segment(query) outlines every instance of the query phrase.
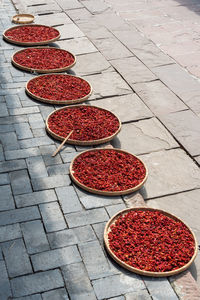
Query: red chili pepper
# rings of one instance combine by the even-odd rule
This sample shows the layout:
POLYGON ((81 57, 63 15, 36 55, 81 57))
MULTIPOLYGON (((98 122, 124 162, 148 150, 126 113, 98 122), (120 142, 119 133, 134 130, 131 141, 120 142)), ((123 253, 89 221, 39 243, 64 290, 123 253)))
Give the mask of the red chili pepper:
POLYGON ((118 258, 129 265, 135 268, 147 271, 158 272, 163 272, 175 270, 183 266, 188 263, 194 254, 195 244, 193 236, 185 224, 180 221, 171 218, 158 211, 139 211, 131 211, 124 215, 121 215, 110 228, 111 230, 108 234, 109 247, 118 258))

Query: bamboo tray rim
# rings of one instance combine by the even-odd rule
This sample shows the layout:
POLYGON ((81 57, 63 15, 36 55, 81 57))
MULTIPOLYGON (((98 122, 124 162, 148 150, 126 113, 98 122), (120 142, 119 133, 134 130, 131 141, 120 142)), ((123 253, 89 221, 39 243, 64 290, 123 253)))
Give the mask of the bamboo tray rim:
POLYGON ((51 74, 47 74, 39 75, 35 77, 30 79, 26 84, 26 85, 25 89, 28 95, 33 98, 39 101, 46 103, 48 103, 56 105, 64 104, 65 105, 71 104, 80 103, 88 99, 92 93, 92 87, 90 83, 88 81, 81 77, 69 74, 57 73, 49 73, 51 74), (47 99, 37 96, 31 92, 29 91, 28 86, 29 82, 34 79, 37 78, 44 76, 50 76, 52 75, 56 75, 69 76, 82 79, 83 80, 88 83, 88 84, 90 88, 90 92, 85 96, 81 98, 73 100, 59 101, 55 100, 47 99))
POLYGON ((107 148, 93 148, 95 149, 90 149, 82 152, 80 153, 75 157, 73 159, 71 162, 69 170, 70 171, 70 175, 72 179, 78 186, 87 191, 95 194, 111 196, 116 196, 129 194, 141 188, 144 183, 146 182, 148 175, 148 170, 145 164, 140 158, 133 154, 124 150, 123 150, 116 148, 111 148, 113 149, 107 148), (100 150, 113 150, 117 152, 124 153, 134 156, 136 158, 144 165, 146 172, 145 176, 142 182, 136 186, 135 187, 120 191, 104 191, 91 188, 83 184, 76 179, 73 174, 73 166, 74 162, 78 157, 84 153, 94 151, 98 151, 100 150))
POLYGON ((157 277, 165 277, 174 275, 182 272, 186 270, 193 262, 197 255, 198 251, 198 245, 197 240, 193 232, 187 224, 178 217, 164 210, 146 207, 136 207, 134 208, 127 208, 120 211, 110 218, 108 222, 106 223, 104 231, 104 243, 107 250, 109 254, 118 264, 132 272, 142 275, 146 276, 157 277), (137 210, 148 211, 158 211, 169 217, 174 220, 182 222, 188 229, 192 235, 194 240, 194 253, 189 262, 183 266, 175 270, 163 272, 157 272, 141 270, 131 266, 119 259, 113 252, 110 248, 108 238, 108 234, 110 231, 110 226, 115 223, 116 220, 122 215, 124 215, 130 211, 139 211, 137 210))
POLYGON ((26 46, 30 46, 43 45, 48 44, 55 41, 59 39, 61 35, 60 34, 59 30, 51 26, 44 25, 40 24, 25 24, 21 25, 13 26, 5 30, 2 35, 5 40, 13 44, 26 46), (24 42, 16 41, 10 38, 9 38, 5 35, 7 31, 11 30, 12 29, 21 27, 25 27, 26 26, 36 26, 52 28, 58 32, 58 36, 52 39, 50 39, 45 41, 37 42, 24 42))
POLYGON ((117 118, 119 124, 119 128, 116 131, 116 132, 109 136, 104 138, 93 140, 85 141, 81 141, 69 138, 66 143, 77 145, 96 145, 100 144, 105 143, 111 140, 120 132, 121 128, 121 122, 119 118, 112 112, 106 109, 99 107, 91 105, 80 105, 82 104, 78 105, 65 106, 61 108, 57 109, 49 114, 47 118, 45 123, 47 132, 53 137, 59 140, 63 141, 64 139, 65 138, 53 132, 49 127, 48 123, 49 119, 51 116, 52 115, 58 111, 67 109, 71 109, 75 107, 93 107, 101 110, 110 112, 113 116, 117 118))
POLYGON ((12 22, 16 24, 29 24, 33 22, 34 20, 34 15, 30 14, 22 13, 24 14, 17 14, 12 17, 12 22), (28 18, 30 19, 26 21, 20 20, 20 18, 24 18, 22 17, 28 18), (18 19, 19 17, 19 21, 18 19))
POLYGON ((61 72, 65 71, 73 67, 76 63, 76 57, 74 54, 67 50, 54 47, 49 47, 39 46, 37 47, 28 47, 24 49, 21 49, 15 52, 12 56, 11 60, 13 65, 20 69, 30 72, 44 73, 48 73, 61 72), (30 49, 52 49, 61 50, 67 52, 73 56, 74 62, 69 65, 65 67, 53 69, 36 69, 29 67, 24 66, 18 63, 14 60, 14 56, 19 53, 27 50, 30 49))

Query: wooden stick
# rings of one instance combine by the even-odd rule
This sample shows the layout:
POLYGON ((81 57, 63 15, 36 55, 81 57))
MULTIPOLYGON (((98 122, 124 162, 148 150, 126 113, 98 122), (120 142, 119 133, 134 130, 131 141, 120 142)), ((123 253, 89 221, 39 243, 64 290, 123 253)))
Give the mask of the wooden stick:
POLYGON ((72 130, 63 141, 60 145, 55 151, 52 155, 52 157, 56 156, 56 154, 60 151, 62 147, 66 142, 69 138, 73 132, 73 130, 72 130))

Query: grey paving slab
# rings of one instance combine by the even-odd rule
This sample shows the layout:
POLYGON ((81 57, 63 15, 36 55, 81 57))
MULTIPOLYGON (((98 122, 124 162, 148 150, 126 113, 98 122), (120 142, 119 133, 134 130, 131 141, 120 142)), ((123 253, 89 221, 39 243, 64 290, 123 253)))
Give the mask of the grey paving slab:
POLYGON ((31 180, 33 186, 33 190, 36 191, 48 189, 54 188, 62 186, 66 186, 70 185, 71 182, 69 176, 67 175, 54 175, 56 176, 46 177, 35 178, 31 180))
POLYGON ((21 124, 16 124, 14 125, 16 132, 18 140, 19 139, 21 139, 32 138, 33 136, 32 132, 28 123, 19 123, 21 124))
POLYGON ((10 132, 14 131, 14 129, 13 125, 0 125, 0 133, 3 133, 10 132))
POLYGON ((72 38, 75 38, 84 36, 84 33, 74 24, 64 24, 66 25, 59 26, 59 31, 61 35, 60 40, 72 38))
POLYGON ((27 168, 26 167, 25 161, 22 159, 20 160, 14 160, 10 161, 0 162, 0 173, 2 173, 12 171, 23 169, 27 168))
POLYGON ((50 245, 52 249, 64 247, 71 245, 78 244, 85 242, 88 242, 96 239, 96 236, 94 232, 90 226, 88 225, 86 226, 84 226, 71 229, 67 229, 51 233, 48 234, 48 238, 50 245))
POLYGON ((30 181, 27 170, 18 170, 20 171, 15 171, 10 173, 10 178, 12 190, 14 195, 16 195, 30 193, 32 192, 32 188, 30 182, 30 181))
POLYGON ((99 73, 109 72, 113 71, 113 69, 110 64, 101 53, 97 52, 93 53, 91 53, 78 56, 76 64, 73 68, 74 72, 79 76, 88 75, 99 73))
POLYGON ((28 122, 28 119, 26 115, 21 115, 19 116, 12 116, 4 117, 0 118, 0 124, 3 125, 7 125, 23 122, 28 122))
POLYGON ((22 235, 19 224, 12 224, 14 225, 1 226, 0 229, 0 242, 3 242, 16 239, 21 237, 22 235))
POLYGON ((32 254, 44 251, 49 250, 49 245, 46 236, 43 226, 42 222, 39 220, 35 220, 37 221, 26 222, 21 224, 21 228, 25 242, 26 247, 29 254, 32 254))
POLYGON ((30 126, 32 129, 43 128, 45 127, 45 125, 42 117, 40 113, 38 114, 30 114, 29 113, 28 118, 30 125, 30 126))
POLYGON ((0 207, 0 211, 8 210, 10 209, 14 209, 15 207, 14 201, 12 193, 10 186, 11 185, 3 185, 5 186, 0 186, 0 192, 1 198, 0 207))
POLYGON ((167 195, 177 193, 182 191, 186 191, 192 189, 199 188, 200 184, 200 172, 198 167, 189 157, 183 150, 179 149, 167 151, 161 151, 153 153, 146 155, 141 155, 140 157, 146 164, 149 171, 149 175, 146 183, 145 184, 145 190, 143 190, 143 195, 145 199, 147 199, 167 195))
POLYGON ((52 291, 46 292, 42 294, 42 299, 45 300, 67 300, 69 299, 65 288, 60 288, 62 289, 57 289, 52 291))
POLYGON ((117 300, 125 300, 124 296, 120 296, 118 297, 110 298, 108 299, 117 300))
MULTIPOLYGON (((63 12, 59 12, 61 13, 53 13, 50 18, 49 15, 43 15, 35 16, 35 20, 36 24, 42 24, 50 26, 53 26, 63 24, 68 24, 72 23, 71 19, 63 12)), ((58 4, 58 1, 57 2, 58 4)))
POLYGON ((90 53, 96 52, 98 51, 96 47, 92 44, 88 38, 84 37, 80 37, 78 38, 66 40, 62 40, 57 42, 60 48, 66 49, 76 55, 78 55, 90 53))
POLYGON ((147 153, 164 149, 168 149, 178 147, 177 143, 174 139, 161 123, 155 118, 151 118, 153 119, 143 120, 136 122, 123 125, 121 131, 118 135, 116 139, 110 143, 115 147, 120 148, 128 151, 134 154, 138 154, 147 153))
POLYGON ((34 157, 30 157, 26 159, 26 164, 27 162, 28 169, 30 176, 32 179, 37 178, 35 179, 42 177, 47 177, 48 175, 44 162, 42 156, 36 156, 34 157))
POLYGON ((11 116, 22 115, 32 113, 37 113, 39 112, 39 108, 34 106, 33 107, 29 107, 17 108, 9 109, 9 113, 11 116))
POLYGON ((82 207, 78 197, 77 194, 72 186, 68 186, 70 187, 60 187, 55 189, 56 193, 58 197, 59 202, 62 208, 63 213, 65 214, 73 212, 81 211, 82 209, 82 207))
POLYGON ((145 285, 144 284, 139 278, 136 274, 126 274, 128 275, 121 273, 123 274, 111 276, 106 278, 103 278, 93 281, 93 286, 98 299, 105 299, 110 297, 114 297, 123 294, 128 293, 145 289, 145 285))
POLYGON ((82 8, 83 6, 79 1, 75 0, 69 1, 71 0, 56 0, 58 4, 63 10, 67 10, 72 9, 82 8))
POLYGON ((123 95, 132 93, 132 91, 125 81, 124 81, 118 73, 114 72, 106 72, 104 73, 91 76, 86 76, 85 79, 89 81, 93 88, 93 93, 90 99, 96 99, 104 97, 113 96, 123 95))
POLYGON ((60 12, 61 10, 60 6, 58 6, 55 2, 53 3, 49 3, 45 5, 34 6, 30 6, 29 9, 29 13, 34 14, 42 13, 42 12, 46 13, 51 12, 60 12))
POLYGON ((199 146, 200 142, 200 118, 195 115, 192 111, 188 110, 186 111, 177 112, 170 114, 161 116, 160 118, 161 120, 168 129, 175 137, 182 146, 192 155, 198 155, 200 154, 200 150, 199 146))
MULTIPOLYGON (((50 145, 46 146, 40 146, 40 151, 45 164, 47 166, 55 165, 63 163, 62 162, 62 161, 60 157, 59 153, 54 157, 52 157, 52 155, 55 151, 56 150, 56 146, 54 145, 50 145)), ((54 175, 58 175, 56 174, 51 174, 54 175)), ((67 174, 66 172, 65 174, 67 174)))
POLYGON ((151 110, 153 112, 157 115, 170 113, 187 109, 187 106, 168 88, 160 81, 158 79, 157 81, 142 83, 134 84, 133 87, 134 90, 145 103, 151 110))
POLYGON ((26 249, 24 243, 22 239, 18 239, 16 240, 10 241, 2 244, 2 248, 6 263, 8 271, 8 273, 10 277, 14 277, 30 273, 32 273, 32 269, 28 254, 27 255, 26 249))
POLYGON ((96 208, 98 209, 93 209, 86 211, 76 212, 69 214, 65 215, 66 220, 70 228, 71 227, 75 227, 92 224, 94 223, 98 223, 109 220, 108 219, 108 216, 104 208, 96 208))
POLYGON ((42 106, 40 104, 39 108, 44 120, 46 120, 49 114, 53 112, 55 109, 51 106, 53 105, 48 104, 50 105, 46 104, 48 105, 42 106))
POLYGON ((93 14, 99 14, 109 9, 109 7, 105 2, 96 0, 93 0, 93 3, 90 3, 92 2, 87 0, 82 2, 85 7, 93 14))
POLYGON ((43 300, 41 295, 39 294, 33 294, 35 295, 28 296, 17 298, 13 298, 13 300, 43 300))
POLYGON ((6 104, 7 104, 7 108, 16 108, 21 107, 21 103, 19 97, 16 95, 7 95, 9 96, 5 96, 6 104))
POLYGON ((47 136, 43 136, 41 137, 37 137, 29 139, 27 139, 19 141, 20 147, 23 148, 27 149, 28 148, 32 148, 40 146, 54 144, 53 140, 51 139, 47 136))
MULTIPOLYGON (((62 175, 69 174, 69 169, 70 163, 65 163, 67 164, 61 164, 51 165, 47 167, 47 171, 49 176, 62 175)), ((58 161, 59 159, 60 161, 60 158, 58 155, 58 161)), ((57 156, 55 157, 53 158, 56 158, 57 156)), ((54 162, 55 164, 55 159, 54 162)))
POLYGON ((8 116, 8 112, 7 107, 5 103, 0 103, 0 117, 3 117, 8 116))
POLYGON ((128 122, 142 119, 152 117, 153 115, 152 113, 139 97, 134 93, 123 96, 107 98, 95 101, 95 100, 91 102, 91 105, 94 105, 111 111, 118 116, 121 122, 128 122))
POLYGON ((65 229, 66 228, 66 224, 59 206, 57 202, 51 202, 53 203, 40 204, 39 206, 42 217, 46 231, 49 232, 65 229))
POLYGON ((0 225, 5 225, 14 224, 19 222, 23 222, 36 219, 41 219, 38 208, 33 206, 34 207, 27 208, 23 208, 11 210, 5 212, 1 212, 0 215, 0 225))
POLYGON ((126 207, 124 203, 122 203, 120 204, 108 206, 106 208, 107 211, 110 217, 111 217, 117 213, 121 210, 125 209, 126 207))
POLYGON ((129 293, 125 295, 125 300, 150 300, 152 299, 150 295, 147 290, 143 290, 141 291, 140 291, 129 293))
POLYGON ((55 193, 55 191, 50 189, 51 190, 45 190, 37 192, 29 193, 30 194, 19 195, 15 196, 15 201, 18 208, 23 207, 35 205, 42 203, 57 201, 57 197, 55 193))
POLYGON ((19 297, 29 295, 35 293, 48 291, 49 289, 53 289, 61 287, 65 286, 64 285, 64 284, 61 274, 59 270, 55 269, 50 271, 45 272, 41 272, 34 274, 26 276, 22 276, 11 280, 11 285, 14 297, 19 297))
POLYGON ((1 144, 0 147, 0 161, 4 161, 5 160, 4 155, 3 148, 1 144))
POLYGON ((156 278, 143 277, 145 284, 151 295, 153 300, 159 299, 163 300, 166 299, 175 300, 179 299, 175 293, 172 287, 169 282, 166 278, 156 278))
POLYGON ((95 300, 96 298, 90 281, 88 277, 88 275, 83 263, 79 262, 80 263, 73 264, 66 266, 62 267, 62 271, 66 285, 71 300, 75 300, 78 299, 82 300, 86 299, 91 300, 95 300))
POLYGON ((4 261, 0 261, 0 288, 1 286, 0 291, 0 299, 9 299, 9 297, 12 297, 12 294, 9 281, 7 272, 6 267, 4 261))
POLYGON ((69 10, 68 9, 67 14, 74 22, 75 20, 77 24, 87 21, 88 21, 89 16, 90 17, 92 17, 92 14, 85 8, 79 8, 78 10, 76 9, 69 10))
POLYGON ((18 141, 17 140, 16 134, 13 132, 9 132, 7 133, 1 133, 0 135, 0 139, 3 146, 4 150, 16 150, 20 148, 19 145, 18 141))
POLYGON ((45 137, 46 135, 46 130, 44 128, 40 128, 38 129, 34 129, 32 130, 33 134, 33 135, 35 138, 40 137, 45 137))
POLYGON ((39 149, 35 147, 36 148, 21 149, 15 150, 5 151, 5 154, 6 160, 10 160, 17 159, 26 158, 34 156, 39 156, 40 154, 40 153, 39 149))
POLYGON ((67 246, 69 247, 65 247, 58 249, 48 251, 32 255, 31 258, 34 270, 37 271, 46 271, 44 270, 52 269, 81 261, 81 259, 80 255, 76 246, 67 246))
POLYGON ((8 175, 8 173, 2 173, 4 174, 0 174, 0 185, 6 185, 10 183, 10 179, 8 175))
POLYGON ((103 236, 105 227, 107 222, 103 222, 101 223, 93 224, 92 226, 98 238, 101 243, 103 242, 103 236))
POLYGON ((104 25, 100 24, 97 23, 96 18, 92 17, 91 19, 91 15, 88 10, 87 12, 87 14, 85 9, 83 9, 80 11, 82 15, 81 14, 79 18, 76 11, 72 11, 68 12, 71 18, 75 20, 81 30, 85 33, 88 38, 94 42, 99 39, 103 39, 115 37, 113 35, 104 25), (84 18, 87 18, 87 21, 85 22, 84 23, 84 18))

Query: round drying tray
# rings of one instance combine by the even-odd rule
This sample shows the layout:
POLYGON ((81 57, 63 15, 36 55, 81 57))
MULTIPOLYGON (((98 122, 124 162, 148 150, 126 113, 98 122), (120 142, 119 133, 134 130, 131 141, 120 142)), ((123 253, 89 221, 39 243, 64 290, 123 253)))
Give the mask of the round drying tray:
MULTIPOLYGON (((112 148, 113 149, 107 148, 95 148, 97 149, 93 149, 82 152, 75 157, 72 161, 70 165, 70 175, 72 179, 78 186, 87 191, 96 194, 110 196, 114 196, 130 194, 130 193, 134 192, 142 187, 147 179, 148 175, 148 170, 144 163, 136 156, 126 151, 120 149, 112 148), (98 151, 113 151, 117 153, 122 153, 130 155, 135 159, 140 162, 143 166, 145 170, 145 175, 143 179, 139 184, 135 185, 131 188, 126 189, 122 190, 113 191, 96 189, 84 184, 77 179, 74 175, 74 173, 73 166, 76 160, 76 159, 81 158, 82 162, 83 160, 84 159, 80 157, 85 153, 96 152, 98 151)), ((88 161, 87 159, 86 166, 88 170, 88 161)), ((94 159, 93 161, 93 166, 94 164, 94 159)))
POLYGON ((142 275, 146 276, 157 277, 162 277, 171 276, 182 272, 186 270, 192 264, 194 260, 197 255, 198 249, 198 244, 195 236, 191 229, 180 219, 177 217, 165 211, 158 209, 149 208, 145 207, 139 207, 135 208, 130 208, 120 211, 111 218, 110 219, 107 223, 105 227, 104 234, 104 240, 105 246, 107 250, 110 255, 118 264, 132 272, 142 275), (126 215, 126 214, 131 211, 152 211, 152 212, 156 211, 160 212, 164 215, 176 221, 182 222, 187 228, 192 236, 194 240, 194 253, 188 263, 187 263, 183 266, 177 269, 171 271, 161 272, 155 272, 142 270, 131 266, 120 259, 116 256, 110 248, 109 242, 108 235, 111 230, 111 227, 116 221, 120 216, 126 215))
POLYGON ((29 24, 33 22, 34 20, 34 16, 30 14, 18 14, 14 16, 13 15, 12 21, 13 23, 20 24, 29 24))
MULTIPOLYGON (((80 77, 75 76, 67 74, 53 73, 52 74, 48 74, 42 75, 37 76, 27 82, 26 87, 26 91, 29 96, 39 101, 56 105, 63 105, 74 104, 83 102, 89 98, 92 93, 92 88, 88 81, 80 77), (38 80, 42 79, 43 81, 45 78, 45 84, 47 84, 47 79, 53 76, 54 76, 55 76, 59 78, 59 76, 65 77, 71 79, 71 77, 74 81, 74 85, 76 82, 83 82, 87 85, 88 89, 88 93, 84 96, 79 98, 78 97, 75 99, 67 99, 67 98, 60 100, 46 98, 36 94, 30 91, 29 86, 33 81, 38 79, 38 80)), ((55 90, 59 89, 58 88, 57 84, 55 82, 55 90)), ((45 88, 42 83, 40 86, 42 91, 43 88, 45 88)), ((46 88, 49 92, 49 87, 47 87, 46 88)), ((65 83, 65 87, 67 86, 65 83)))
MULTIPOLYGON (((54 115, 60 112, 67 110, 72 110, 78 108, 92 108, 97 111, 101 111, 106 113, 110 115, 106 118, 108 118, 112 116, 118 123, 118 127, 115 132, 103 138, 90 140, 81 140, 70 138, 67 141, 67 143, 75 145, 80 145, 85 146, 92 145, 96 145, 105 143, 111 140, 118 134, 121 129, 121 123, 118 117, 113 113, 105 109, 99 107, 88 105, 76 105, 72 106, 69 106, 61 108, 55 111, 50 114, 49 115, 46 121, 46 129, 47 131, 52 137, 61 141, 63 141, 67 135, 72 129, 73 131, 73 127, 69 128, 68 132, 67 132, 65 137, 62 136, 56 133, 52 130, 50 129, 49 124, 49 119, 54 115)), ((106 130, 107 122, 105 125, 102 121, 100 126, 101 126, 105 128, 106 130)), ((80 135, 84 134, 83 130, 80 135)), ((80 126, 80 131, 82 128, 80 124, 80 126)), ((95 123, 91 124, 96 127, 94 124, 95 123)), ((92 120, 93 116, 91 116, 92 120)), ((88 127, 87 125, 86 130, 88 127)))
POLYGON ((63 72, 71 68, 75 65, 76 61, 76 59, 75 55, 68 51, 63 49, 52 47, 38 47, 34 48, 28 48, 20 50, 14 53, 12 57, 12 62, 14 66, 18 68, 29 72, 44 73, 50 73, 63 72), (31 58, 28 54, 28 52, 34 51, 36 49, 42 52, 43 56, 41 56, 45 59, 40 58, 39 61, 40 62, 44 61, 46 59, 52 62, 52 59, 50 60, 49 57, 50 52, 54 50, 58 52, 59 53, 63 52, 65 54, 71 56, 72 60, 67 66, 55 68, 43 69, 39 68, 29 67, 24 64, 19 64, 21 63, 16 62, 15 57, 19 54, 21 53, 27 56, 28 56, 27 59, 31 59, 31 58))
MULTIPOLYGON (((28 46, 45 45, 51 43, 59 39, 60 38, 60 34, 58 30, 52 27, 44 25, 34 24, 30 24, 28 25, 20 25, 12 27, 4 31, 3 36, 4 39, 10 43, 12 43, 18 45, 28 46), (9 31, 18 29, 22 28, 24 30, 30 27, 42 27, 47 28, 53 30, 56 34, 57 35, 53 38, 49 38, 51 39, 37 41, 33 42, 29 41, 22 41, 14 39, 10 36, 8 34, 9 31)), ((19 35, 20 37, 20 32, 19 35)))

